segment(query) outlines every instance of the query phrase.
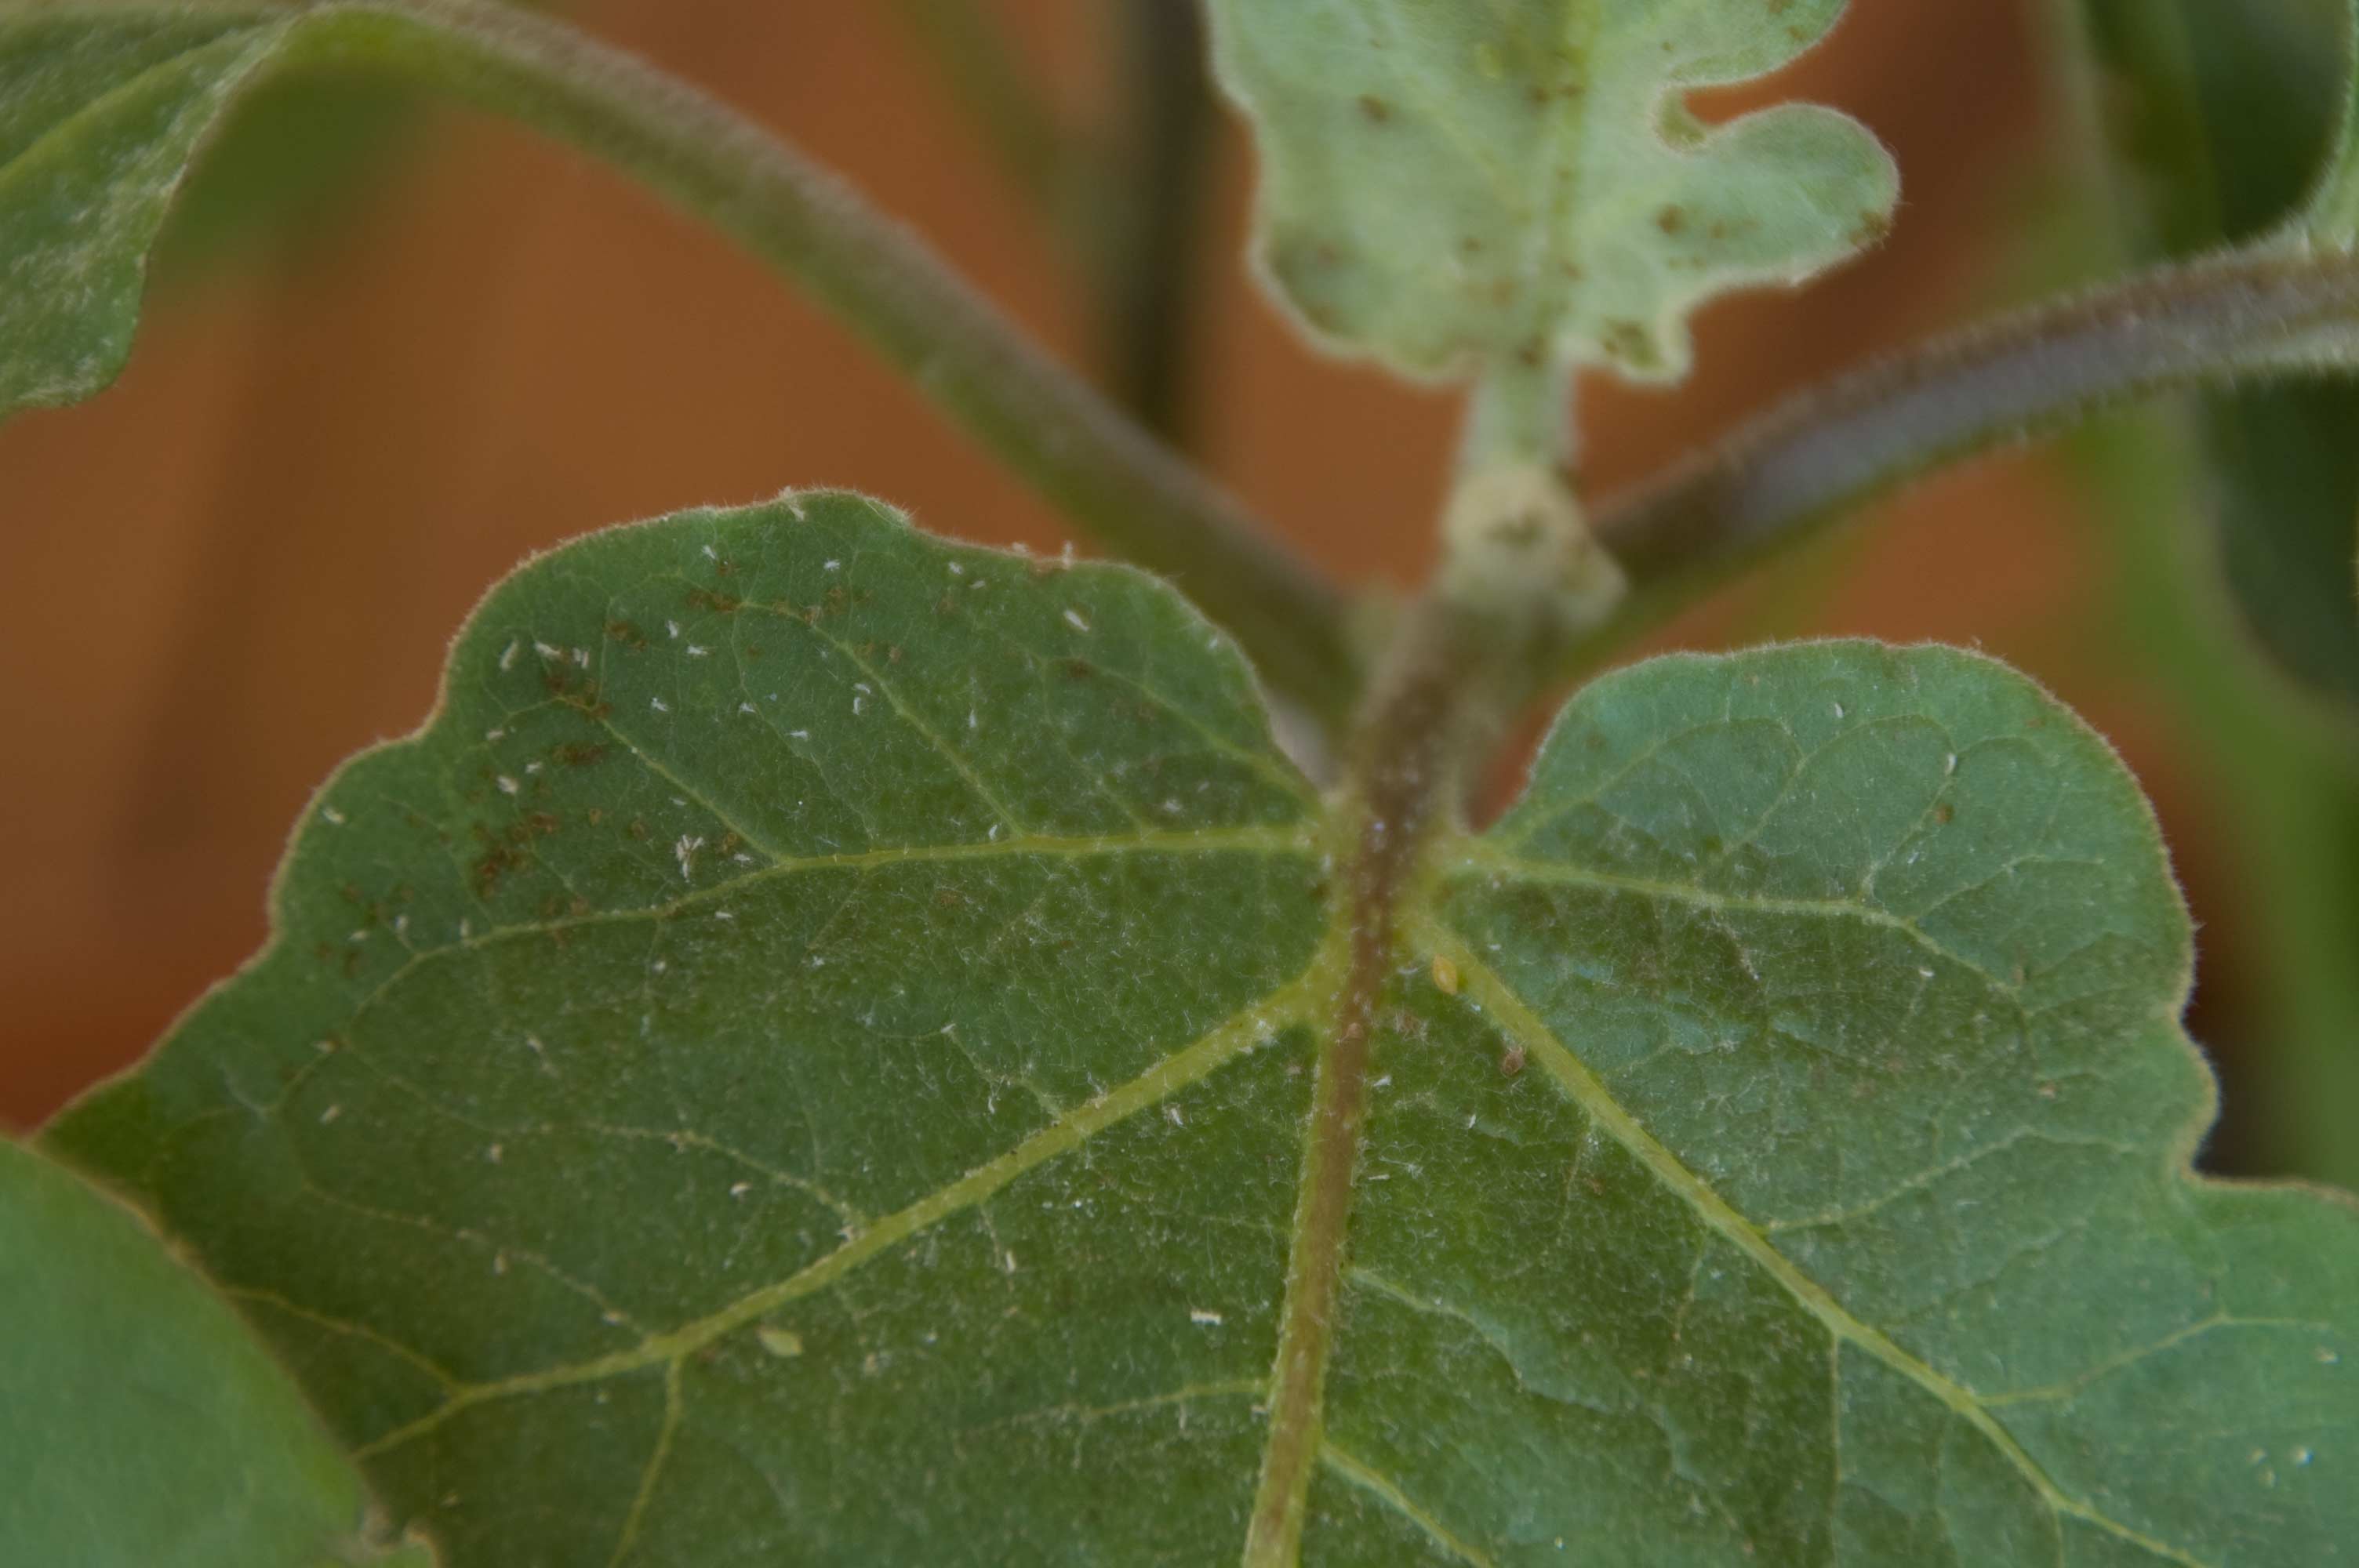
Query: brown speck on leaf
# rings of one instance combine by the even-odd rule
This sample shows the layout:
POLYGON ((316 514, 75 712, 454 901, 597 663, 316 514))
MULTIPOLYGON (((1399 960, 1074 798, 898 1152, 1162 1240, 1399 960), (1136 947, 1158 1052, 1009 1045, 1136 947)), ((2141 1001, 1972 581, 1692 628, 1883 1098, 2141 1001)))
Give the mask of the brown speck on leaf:
POLYGON ((472 868, 473 883, 479 898, 488 900, 495 893, 503 877, 529 864, 530 855, 522 849, 506 844, 495 844, 474 861, 472 868))
POLYGON ((604 629, 606 636, 612 641, 636 651, 644 649, 647 644, 646 639, 634 623, 626 620, 616 620, 607 623, 604 629))
POLYGON ((1684 210, 1677 204, 1669 204, 1661 208, 1656 215, 1655 221, 1658 229, 1667 235, 1676 235, 1686 230, 1687 217, 1684 210))
POLYGON ((691 608, 725 614, 734 613, 741 608, 744 601, 736 596, 701 589, 690 589, 687 595, 687 601, 691 608))
POLYGON ((1954 806, 1945 801, 1937 804, 1933 811, 1933 819, 1937 824, 1947 825, 1954 820, 1955 813, 1954 806))
POLYGON ((1374 94, 1362 94, 1357 101, 1358 107, 1364 118, 1374 124, 1384 124, 1389 121, 1393 113, 1391 105, 1384 99, 1374 94))
POLYGON ((1522 1072, 1527 1063, 1527 1051, 1521 1044, 1511 1044, 1500 1056, 1498 1065, 1501 1076, 1513 1078, 1522 1072))
POLYGON ((608 748, 603 743, 568 742, 556 747, 551 755, 560 764, 571 767, 581 767, 592 765, 602 760, 607 753, 608 748))
POLYGON ((649 837, 649 827, 643 818, 634 817, 627 826, 626 830, 631 838, 644 840, 649 837))
POLYGON ((1611 357, 1633 367, 1648 368, 1659 363, 1651 338, 1643 325, 1633 320, 1618 319, 1603 323, 1603 345, 1611 357))
POLYGON ((944 887, 938 890, 934 896, 936 906, 943 908, 955 908, 964 903, 964 896, 953 888, 944 887))

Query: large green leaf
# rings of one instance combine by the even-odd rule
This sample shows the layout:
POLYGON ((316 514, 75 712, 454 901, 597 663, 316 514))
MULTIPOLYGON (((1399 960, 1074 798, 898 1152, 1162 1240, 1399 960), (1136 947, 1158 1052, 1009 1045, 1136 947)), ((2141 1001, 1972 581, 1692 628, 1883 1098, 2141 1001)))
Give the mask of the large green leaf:
POLYGON ((316 1568, 366 1561, 390 1568, 431 1568, 423 1545, 387 1546, 371 1538, 360 1481, 289 1383, 232 1311, 173 1258, 140 1218, 18 1144, 0 1139, 0 1536, 10 1562, 91 1568, 316 1568))
POLYGON ((1212 0, 1216 68, 1226 89, 1250 112, 1264 163, 1256 254, 1283 298, 1318 336, 1415 375, 1452 374, 1514 356, 1605 364, 1636 379, 1676 379, 1689 365, 1686 312, 1709 297, 1744 285, 1799 282, 1882 234, 1897 195, 1897 169, 1873 135, 1824 106, 1785 104, 1708 126, 1683 104, 1687 89, 1748 79, 1777 69, 1821 38, 1843 11, 1840 0, 1516 0, 1489 5, 1348 0, 1285 5, 1212 0))
POLYGON ((2198 1184, 2184 1163, 2208 1110, 2208 1078, 2180 1030, 2189 935, 2147 811, 2104 746, 2022 678, 1972 654, 1843 643, 1657 662, 1598 683, 1564 714, 1521 806, 1492 833, 1435 839, 1376 960, 1370 1097, 1346 1254, 1322 1253, 1297 1217, 1357 979, 1348 840, 1272 746, 1248 675, 1224 640, 1149 579, 932 543, 857 497, 808 495, 607 533, 545 558, 497 589, 460 639, 434 722, 340 772, 310 808, 277 892, 273 946, 192 1013, 146 1067, 70 1111, 49 1139, 151 1202, 295 1367, 391 1507, 461 1563, 1234 1562, 1284 1431, 1306 1433, 1305 1487, 1278 1493, 1313 1563, 2318 1563, 2359 1534, 2359 1212, 2309 1193, 2198 1184), (1281 1332, 1326 1365, 1324 1411, 1272 1410, 1281 1332), (1321 1267, 1343 1292, 1331 1316, 1288 1314, 1321 1267))

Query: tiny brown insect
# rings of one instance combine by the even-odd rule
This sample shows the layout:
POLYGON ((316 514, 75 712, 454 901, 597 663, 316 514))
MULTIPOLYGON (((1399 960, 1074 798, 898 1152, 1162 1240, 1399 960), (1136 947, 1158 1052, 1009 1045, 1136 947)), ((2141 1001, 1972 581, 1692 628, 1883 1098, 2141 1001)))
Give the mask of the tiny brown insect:
POLYGON ((1444 995, 1452 996, 1459 994, 1461 984, 1460 971, 1454 962, 1445 955, 1437 955, 1431 959, 1430 973, 1433 983, 1444 995))
POLYGON ((1503 1076, 1512 1077, 1519 1074, 1526 1065, 1527 1055, 1525 1048, 1519 1044, 1509 1046, 1500 1057, 1498 1066, 1503 1076))

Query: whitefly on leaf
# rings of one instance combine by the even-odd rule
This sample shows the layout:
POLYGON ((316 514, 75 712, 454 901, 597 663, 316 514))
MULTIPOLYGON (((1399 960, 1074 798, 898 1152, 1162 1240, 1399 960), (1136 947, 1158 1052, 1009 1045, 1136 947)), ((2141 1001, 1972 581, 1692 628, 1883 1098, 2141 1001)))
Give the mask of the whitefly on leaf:
POLYGON ((1687 90, 1750 80, 1785 65, 1823 38, 1842 14, 1842 0, 1506 0, 1484 5, 1343 0, 1277 5, 1212 0, 1216 71, 1252 121, 1263 168, 1255 254, 1275 293, 1320 341, 1419 378, 1456 377, 1508 358, 1610 366, 1634 380, 1676 381, 1690 366, 1686 314, 1707 298, 1747 285, 1796 284, 1854 254, 1885 232, 1898 192, 1895 163, 1865 126, 1823 105, 1782 104, 1709 125, 1685 104, 1687 90))

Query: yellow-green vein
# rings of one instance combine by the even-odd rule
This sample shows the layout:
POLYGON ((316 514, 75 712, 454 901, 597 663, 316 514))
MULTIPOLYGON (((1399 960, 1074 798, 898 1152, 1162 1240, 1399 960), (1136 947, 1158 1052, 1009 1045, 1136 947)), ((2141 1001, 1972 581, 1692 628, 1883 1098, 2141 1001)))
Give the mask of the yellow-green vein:
POLYGON ((1572 1052, 1474 950, 1440 920, 1420 917, 1413 939, 1456 964, 1467 996, 1483 1006, 1499 1030, 1526 1051, 1594 1121, 1693 1210, 1701 1221, 1756 1263, 1838 1339, 1855 1345, 1931 1394, 2004 1454, 2056 1513, 2075 1518, 2183 1568, 2217 1568, 2106 1515, 2060 1488, 1973 1391, 1948 1378, 1848 1312, 1833 1295, 1782 1254, 1764 1234, 1646 1130, 1614 1097, 1595 1073, 1572 1052))

